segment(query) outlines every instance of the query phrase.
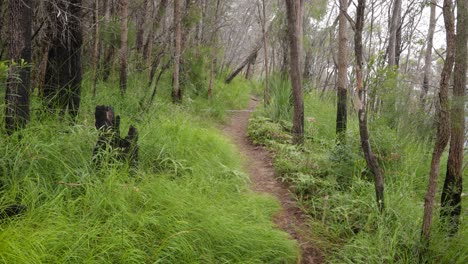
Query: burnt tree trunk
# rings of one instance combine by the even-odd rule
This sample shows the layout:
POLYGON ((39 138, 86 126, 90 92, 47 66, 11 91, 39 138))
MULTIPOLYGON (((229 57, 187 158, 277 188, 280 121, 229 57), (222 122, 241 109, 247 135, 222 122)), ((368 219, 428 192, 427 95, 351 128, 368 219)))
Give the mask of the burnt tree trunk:
POLYGON ((9 26, 10 30, 9 51, 9 58, 13 63, 10 67, 8 75, 5 103, 5 124, 7 133, 11 134, 15 131, 24 127, 30 119, 30 76, 31 48, 32 4, 32 0, 9 0, 9 26))
POLYGON ((118 159, 129 164, 131 167, 136 169, 138 166, 138 144, 137 146, 138 134, 136 128, 131 125, 129 129, 128 134, 125 138, 121 138, 120 133, 120 116, 116 116, 111 106, 97 106, 95 110, 95 127, 100 132, 98 140, 93 152, 93 161, 98 168, 100 168, 102 164, 102 154, 106 152, 109 148, 117 151, 117 155, 118 159))
POLYGON ((467 66, 467 59, 468 55, 467 48, 467 42, 468 4, 464 1, 457 1, 457 21, 456 44, 454 74, 454 81, 453 96, 451 114, 451 133, 449 155, 447 165, 447 170, 441 197, 441 216, 446 222, 448 226, 449 235, 453 235, 457 233, 460 221, 461 207, 461 196, 463 189, 462 181, 463 169, 462 171, 464 155, 463 151, 464 145, 465 115, 465 93, 467 66))
POLYGON ((81 0, 72 0, 68 1, 61 1, 57 2, 58 7, 61 11, 52 6, 52 11, 51 15, 56 19, 56 28, 53 34, 48 60, 45 77, 44 98, 47 107, 50 112, 54 112, 59 109, 62 116, 68 110, 71 117, 75 120, 80 106, 81 83, 82 79, 81 50, 83 41, 80 21, 81 17, 81 0), (57 15, 64 10, 70 15, 67 18, 57 15))
POLYGON ((96 95, 97 74, 97 70, 99 58, 99 0, 95 0, 94 7, 93 17, 94 27, 94 34, 93 53, 93 57, 92 68, 93 72, 92 83, 92 94, 94 98, 96 95))
POLYGON ((128 0, 120 0, 121 10, 121 20, 120 53, 120 90, 122 95, 126 94, 127 84, 128 50, 127 46, 128 36, 128 0))

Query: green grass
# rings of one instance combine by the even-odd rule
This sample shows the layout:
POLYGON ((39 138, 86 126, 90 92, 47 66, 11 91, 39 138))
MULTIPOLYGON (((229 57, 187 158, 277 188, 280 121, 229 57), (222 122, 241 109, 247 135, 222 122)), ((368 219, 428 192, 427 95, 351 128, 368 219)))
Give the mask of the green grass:
MULTIPOLYGON (((120 97, 116 79, 98 85, 98 96, 93 99, 89 93, 89 79, 85 78, 82 103, 77 125, 70 126, 65 122, 41 113, 39 101, 34 100, 32 121, 25 130, 11 137, 0 136, 0 170, 1 176, 0 207, 15 203, 24 204, 29 208, 24 215, 10 219, 0 220, 0 263, 295 263, 298 256, 298 246, 287 234, 277 229, 272 222, 272 217, 279 209, 279 205, 272 197, 255 194, 248 188, 249 180, 243 169, 239 154, 233 145, 216 127, 226 119, 225 109, 245 107, 249 94, 249 87, 245 81, 237 80, 230 87, 217 80, 214 91, 214 98, 210 101, 199 96, 186 94, 183 105, 175 106, 170 103, 170 76, 165 76, 159 88, 156 100, 147 113, 142 115, 138 108, 139 101, 151 92, 145 88, 144 75, 130 75, 128 93, 124 98, 120 97), (99 172, 91 163, 92 151, 98 135, 94 127, 94 107, 98 104, 113 105, 115 112, 122 117, 122 131, 124 135, 131 123, 139 129, 140 163, 137 173, 129 173, 128 165, 112 162, 105 163, 99 172)), ((112 160, 113 156, 109 153, 106 160, 112 160)))
MULTIPOLYGON (((299 201, 312 217, 311 227, 314 233, 315 241, 325 254, 326 260, 331 263, 418 263, 417 252, 422 218, 424 197, 427 186, 432 148, 431 129, 422 130, 423 124, 429 124, 431 120, 419 120, 412 122, 408 118, 423 118, 424 114, 416 112, 404 115, 393 129, 386 123, 387 115, 373 116, 369 125, 372 146, 379 162, 385 172, 385 195, 386 209, 384 214, 380 215, 376 206, 373 179, 372 174, 368 171, 360 146, 358 124, 355 113, 349 111, 347 142, 345 146, 336 146, 335 133, 336 105, 333 94, 319 94, 314 91, 305 96, 305 123, 306 139, 303 146, 292 146, 288 125, 284 125, 285 119, 275 123, 269 110, 259 109, 249 123, 249 135, 256 143, 265 145, 275 152, 274 164, 281 178, 290 183, 299 201)), ((446 238, 443 231, 439 228, 438 204, 435 209, 433 231, 428 263, 466 263, 468 259, 468 228, 466 202, 466 197, 463 201, 463 210, 459 233, 453 238, 446 238)), ((444 180, 447 156, 444 156, 439 181, 439 195, 444 180)), ((466 190, 468 186, 466 181, 464 185, 466 190)), ((436 202, 441 199, 437 195, 436 202)))

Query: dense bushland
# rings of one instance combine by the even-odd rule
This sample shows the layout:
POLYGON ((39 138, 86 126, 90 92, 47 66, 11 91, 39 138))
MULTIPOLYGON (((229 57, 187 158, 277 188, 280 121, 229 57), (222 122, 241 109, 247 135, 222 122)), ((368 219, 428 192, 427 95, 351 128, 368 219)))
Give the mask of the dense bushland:
POLYGON ((116 78, 98 85, 96 98, 91 98, 89 78, 85 78, 82 105, 76 126, 67 121, 44 113, 39 101, 34 101, 32 121, 24 130, 10 137, 0 136, 0 181, 0 209, 10 204, 21 203, 29 208, 22 216, 0 220, 0 262, 5 263, 295 263, 298 253, 297 245, 284 233, 276 229, 270 219, 280 206, 272 198, 255 194, 249 190, 248 178, 243 172, 239 155, 231 144, 216 127, 225 117, 225 109, 245 107, 250 91, 249 86, 243 80, 237 80, 228 88, 220 81, 216 81, 212 101, 205 99, 207 92, 192 93, 187 91, 185 104, 176 106, 170 103, 170 75, 164 75, 154 104, 143 114, 138 103, 152 92, 145 88, 144 75, 130 75, 126 97, 121 97, 116 78), (122 116, 122 132, 132 123, 139 129, 140 163, 137 173, 130 173, 127 164, 113 162, 115 150, 109 149, 101 169, 97 170, 92 163, 92 151, 97 139, 97 132, 94 127, 94 108, 96 104, 113 105, 116 113, 122 116))
MULTIPOLYGON (((277 117, 278 109, 290 108, 290 103, 282 99, 290 94, 290 87, 280 80, 275 80, 271 88, 284 87, 279 91, 272 92, 272 104, 265 108, 259 108, 249 124, 249 135, 254 143, 265 145, 275 152, 275 166, 280 178, 290 183, 300 203, 312 218, 311 225, 318 244, 325 253, 328 262, 335 263, 418 263, 417 253, 423 209, 424 194, 427 184, 432 147, 432 121, 429 114, 419 112, 418 105, 406 102, 409 99, 398 88, 388 91, 386 96, 394 98, 395 102, 404 102, 386 107, 380 112, 370 115, 371 143, 379 162, 385 171, 386 197, 387 208, 381 216, 374 201, 373 176, 367 168, 360 146, 357 116, 353 112, 348 122, 347 143, 337 145, 335 130, 336 103, 334 95, 315 91, 308 93, 305 98, 306 120, 306 140, 302 146, 292 145, 290 133, 291 123, 290 118, 283 116, 277 117)), ((468 228, 466 218, 465 207, 460 232, 454 237, 447 239, 436 216, 428 263, 466 263, 468 259, 468 228)), ((440 181, 444 180, 441 174, 440 181)))

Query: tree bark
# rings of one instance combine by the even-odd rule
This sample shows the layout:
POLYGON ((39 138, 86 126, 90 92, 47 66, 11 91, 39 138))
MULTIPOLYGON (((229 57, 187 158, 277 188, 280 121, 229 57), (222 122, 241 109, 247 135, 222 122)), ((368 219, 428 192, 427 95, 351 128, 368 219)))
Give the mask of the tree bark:
POLYGON ((265 105, 268 105, 270 101, 270 96, 269 77, 269 73, 268 42, 268 37, 266 29, 266 11, 265 0, 262 0, 262 15, 260 16, 262 29, 263 41, 264 56, 265 74, 265 84, 264 97, 264 101, 265 105))
POLYGON ((182 103, 182 93, 179 82, 179 75, 180 67, 182 42, 181 21, 181 4, 180 0, 174 0, 174 28, 175 26, 174 39, 175 46, 174 55, 174 60, 173 81, 173 85, 172 98, 174 103, 182 103))
POLYGON ((432 215, 435 197, 437 189, 441 157, 448 143, 450 135, 450 114, 448 92, 450 79, 455 58, 454 54, 455 50, 455 44, 454 15, 452 12, 452 0, 444 0, 443 11, 446 33, 446 39, 447 45, 445 62, 442 70, 439 91, 439 109, 437 115, 437 128, 435 144, 433 151, 427 192, 425 197, 423 223, 421 233, 422 254, 423 256, 428 247, 430 239, 432 221, 433 215, 432 215))
POLYGON ((399 17, 400 19, 401 17, 401 7, 402 1, 400 0, 395 0, 393 4, 393 8, 391 20, 390 25, 390 32, 388 51, 388 65, 389 67, 393 67, 397 66, 396 62, 397 52, 397 33, 400 23, 399 17))
POLYGON ((339 30, 338 67, 337 97, 337 109, 336 126, 336 130, 337 138, 339 143, 346 143, 347 113, 347 24, 348 22, 345 13, 348 7, 348 0, 340 0, 339 30))
POLYGON ((355 46, 356 68, 356 86, 357 98, 356 107, 358 111, 359 125, 360 136, 361 144, 367 165, 374 175, 374 180, 377 204, 380 212, 383 212, 384 208, 384 180, 382 171, 374 155, 370 144, 367 123, 366 100, 366 91, 364 90, 363 73, 362 66, 363 68, 363 57, 362 34, 364 23, 365 10, 366 0, 359 0, 356 13, 355 38, 354 36, 355 46))
POLYGON ((426 102, 426 97, 429 90, 429 86, 432 64, 432 58, 433 40, 436 22, 435 14, 437 2, 437 0, 431 0, 430 13, 430 19, 428 32, 426 49, 425 56, 425 64, 424 69, 423 84, 420 98, 422 107, 424 107, 426 102))
POLYGON ((293 103, 293 126, 292 131, 294 144, 302 144, 304 139, 304 113, 303 96, 301 80, 300 58, 301 50, 301 38, 300 34, 301 32, 302 10, 302 1, 296 0, 285 0, 287 11, 288 27, 290 50, 290 75, 292 87, 293 103))
POLYGON ((445 179, 441 197, 441 217, 445 220, 448 225, 449 236, 457 233, 460 221, 461 207, 461 196, 463 189, 462 180, 463 172, 462 168, 463 164, 464 154, 463 150, 464 146, 465 114, 465 93, 468 55, 467 48, 467 38, 468 32, 467 28, 468 20, 468 5, 466 1, 462 0, 457 0, 457 27, 455 47, 454 83, 451 116, 451 129, 450 146, 445 179))
POLYGON ((92 93, 93 99, 96 95, 97 73, 97 69, 99 58, 99 0, 95 0, 94 5, 94 16, 93 14, 94 22, 94 35, 93 56, 93 62, 92 69, 93 73, 92 82, 92 93))
POLYGON ((57 108, 63 116, 67 110, 74 121, 77 116, 80 104, 82 75, 81 52, 83 41, 81 26, 81 0, 71 0, 69 1, 59 1, 58 4, 59 11, 52 7, 53 13, 49 14, 56 19, 56 31, 52 38, 51 46, 49 53, 45 77, 44 98, 50 112, 54 112, 57 108), (67 18, 58 15, 59 12, 65 12, 70 15, 67 18))
POLYGON ((7 133, 11 135, 14 132, 26 126, 30 118, 30 74, 31 52, 31 41, 32 19, 33 9, 31 0, 10 0, 8 5, 9 11, 9 26, 10 30, 9 49, 9 59, 14 63, 10 65, 6 87, 5 114, 5 124, 7 133))
POLYGON ((128 0, 120 0, 121 10, 121 34, 120 38, 121 42, 120 47, 120 90, 122 95, 126 94, 127 84, 127 78, 128 56, 128 50, 127 46, 128 38, 128 0))

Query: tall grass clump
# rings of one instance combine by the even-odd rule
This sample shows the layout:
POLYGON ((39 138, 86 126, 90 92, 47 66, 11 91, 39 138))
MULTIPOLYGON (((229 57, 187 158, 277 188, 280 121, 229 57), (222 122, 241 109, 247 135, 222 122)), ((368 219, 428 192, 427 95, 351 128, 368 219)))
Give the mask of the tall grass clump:
POLYGON ((287 79, 279 75, 274 75, 270 80, 270 103, 267 105, 265 110, 269 118, 271 118, 274 122, 278 122, 281 120, 291 120, 292 113, 291 90, 290 81, 287 79))
MULTIPOLYGON (((22 204, 28 208, 22 215, 0 220, 0 263, 295 263, 298 256, 298 246, 287 234, 275 228, 271 219, 280 207, 271 197, 256 194, 249 190, 248 178, 243 170, 239 154, 231 143, 216 128, 219 117, 216 113, 201 111, 212 106, 198 96, 188 97, 183 106, 175 106, 162 96, 170 89, 169 78, 163 80, 158 98, 144 115, 138 110, 138 103, 149 91, 144 88, 146 83, 140 75, 130 75, 128 93, 121 98, 115 76, 107 83, 99 83, 97 97, 93 99, 88 92, 89 80, 85 78, 81 110, 75 126, 66 120, 41 112, 40 102, 34 99, 32 120, 25 129, 10 137, 0 136, 0 211, 12 204, 22 204), (96 104, 112 105, 122 119, 121 130, 124 134, 131 123, 139 129, 139 169, 132 173, 128 165, 115 159, 115 150, 110 150, 104 154, 100 169, 93 165, 92 154, 98 135, 94 127, 94 108, 96 104)), ((236 91, 228 91, 227 86, 214 92, 216 97, 225 101, 213 103, 220 112, 230 107, 242 107, 248 95, 244 95, 248 87, 240 80, 236 87, 242 87, 236 91)))
MULTIPOLYGON (((255 113, 249 124, 249 136, 258 144, 267 145, 274 153, 274 164, 280 178, 289 183, 299 202, 312 217, 311 225, 316 243, 324 252, 327 262, 334 263, 419 263, 417 252, 419 240, 425 191, 427 186, 432 148, 431 129, 426 126, 431 120, 415 120, 412 124, 411 118, 425 116, 418 108, 407 106, 410 112, 406 115, 398 116, 391 113, 374 114, 369 123, 371 144, 377 158, 385 173, 385 196, 386 208, 384 213, 380 214, 375 204, 375 196, 373 176, 367 168, 360 144, 357 115, 350 108, 346 145, 336 145, 335 127, 336 109, 332 93, 319 94, 313 91, 305 95, 305 143, 301 146, 291 145, 290 131, 281 124, 285 120, 273 121, 267 112, 260 110, 255 113), (415 129, 416 123, 427 129, 415 129)), ((468 259, 468 224, 466 217, 462 216, 460 229, 457 235, 447 239, 435 212, 433 235, 427 263, 466 263, 468 259)), ((446 163, 441 165, 441 181, 445 173, 446 163)), ((405 100, 395 95, 395 102, 405 100)), ((464 206, 462 215, 466 215, 466 210, 464 206)))

